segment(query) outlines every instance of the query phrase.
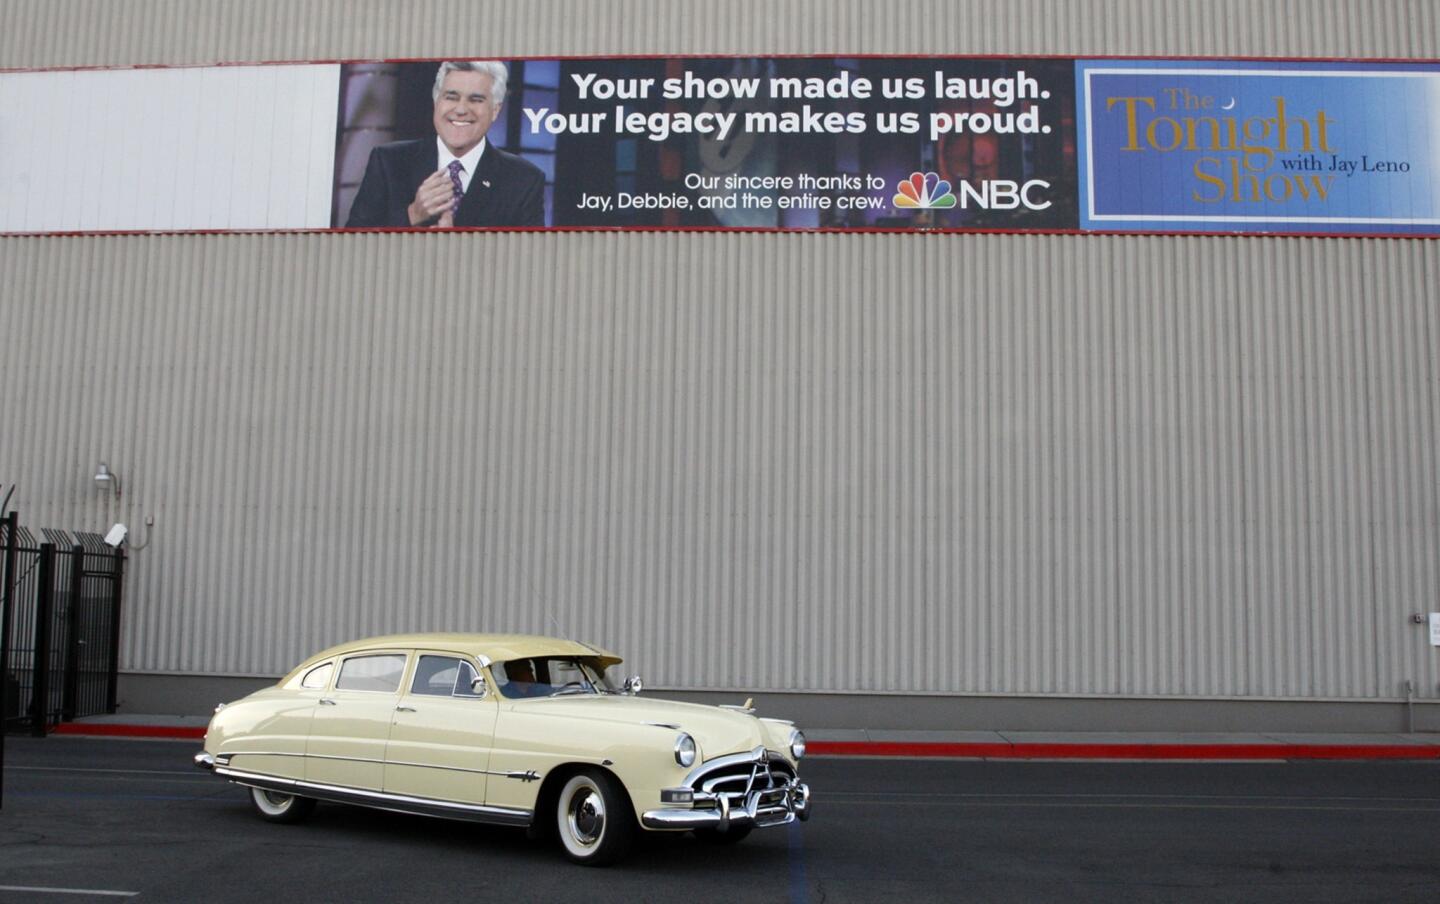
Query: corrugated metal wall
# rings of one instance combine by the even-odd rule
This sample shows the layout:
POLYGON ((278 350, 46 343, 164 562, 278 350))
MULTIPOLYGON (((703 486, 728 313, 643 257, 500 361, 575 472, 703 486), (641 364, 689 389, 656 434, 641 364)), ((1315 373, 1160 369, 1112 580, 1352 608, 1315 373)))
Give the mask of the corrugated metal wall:
POLYGON ((506 6, 458 0, 57 0, 8 0, 0 6, 0 65, 13 67, 353 58, 663 54, 901 53, 906 54, 1030 53, 1068 55, 1211 55, 1375 57, 1435 57, 1440 43, 1440 10, 1434 0, 916 0, 882 3, 865 0, 537 0, 506 6))
MULTIPOLYGON (((123 665, 139 671, 276 673, 321 644, 360 634, 417 627, 562 631, 622 650, 658 685, 932 693, 1394 698, 1407 678, 1427 697, 1440 697, 1438 655, 1408 618, 1440 601, 1440 241, 1387 240, 588 233, 539 235, 12 238, 0 240, 0 480, 17 482, 27 523, 101 530, 122 519, 135 529, 123 665), (88 479, 102 458, 124 477, 124 497, 102 504, 88 479)), ((1440 56, 1440 12, 1425 2, 751 3, 533 3, 513 10, 462 3, 11 2, 0 7, 0 67, 494 53, 1000 52, 1440 56)))

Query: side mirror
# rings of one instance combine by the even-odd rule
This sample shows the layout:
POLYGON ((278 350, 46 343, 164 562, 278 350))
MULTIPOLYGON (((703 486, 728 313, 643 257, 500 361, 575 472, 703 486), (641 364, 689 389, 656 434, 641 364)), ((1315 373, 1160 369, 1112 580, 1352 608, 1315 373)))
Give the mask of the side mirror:
POLYGON ((486 683, 483 676, 477 676, 471 680, 470 688, 473 694, 477 696, 484 696, 486 692, 486 683))
POLYGON ((623 692, 630 695, 639 695, 643 689, 643 681, 639 675, 633 675, 624 682, 623 688, 623 692))

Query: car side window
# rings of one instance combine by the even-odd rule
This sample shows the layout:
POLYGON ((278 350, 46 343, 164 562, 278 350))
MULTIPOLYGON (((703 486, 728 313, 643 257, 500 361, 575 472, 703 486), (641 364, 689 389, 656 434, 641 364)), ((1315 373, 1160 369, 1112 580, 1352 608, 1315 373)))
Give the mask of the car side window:
POLYGON ((420 655, 410 690, 412 694, 436 696, 450 696, 454 691, 461 660, 456 658, 432 655, 420 655))
POLYGON ((472 688, 474 680, 478 677, 478 673, 470 663, 462 660, 459 664, 458 676, 454 691, 454 697, 478 698, 485 695, 482 693, 475 693, 472 688))
POLYGON ((327 686, 334 668, 334 662, 327 662, 308 671, 302 679, 300 686, 307 689, 322 689, 327 686))
POLYGON ((472 683, 478 674, 470 663, 460 658, 427 654, 419 657, 410 689, 410 694, 434 696, 478 697, 483 695, 472 692, 472 683))
POLYGON ((354 690, 392 693, 398 691, 404 670, 406 658, 405 654, 380 654, 352 657, 343 661, 336 684, 336 690, 354 690))

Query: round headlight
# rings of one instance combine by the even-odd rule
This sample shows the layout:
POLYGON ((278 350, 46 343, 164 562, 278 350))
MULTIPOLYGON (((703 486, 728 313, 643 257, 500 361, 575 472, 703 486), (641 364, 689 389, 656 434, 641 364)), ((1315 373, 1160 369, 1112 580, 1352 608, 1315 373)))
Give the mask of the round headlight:
POLYGON ((790 739, 790 751, 793 759, 797 761, 804 757, 806 749, 806 741, 803 733, 798 730, 793 730, 790 739))
POLYGON ((674 754, 676 762, 683 767, 689 767, 693 765, 696 759, 696 745, 694 739, 686 733, 682 733, 676 740, 674 754))

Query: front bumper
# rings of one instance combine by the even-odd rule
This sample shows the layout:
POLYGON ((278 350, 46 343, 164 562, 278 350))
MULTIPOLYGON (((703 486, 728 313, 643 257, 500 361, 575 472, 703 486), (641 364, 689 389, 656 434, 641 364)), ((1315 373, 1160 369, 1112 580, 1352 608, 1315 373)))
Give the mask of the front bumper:
POLYGON ((723 832, 733 827, 765 827, 789 824, 797 820, 808 820, 810 807, 810 793, 807 784, 797 782, 786 788, 783 805, 767 799, 767 792, 751 791, 740 806, 731 805, 729 796, 720 796, 713 807, 698 809, 663 809, 647 811, 642 815, 642 824, 649 829, 713 829, 723 832))
POLYGON ((810 790, 775 753, 758 748, 748 753, 723 757, 700 766, 687 777, 687 786, 694 791, 692 804, 689 808, 674 807, 646 811, 641 816, 641 823, 646 829, 665 830, 709 829, 723 832, 732 828, 777 826, 809 818, 811 800, 810 790), (783 769, 772 768, 772 763, 783 765, 783 769))

